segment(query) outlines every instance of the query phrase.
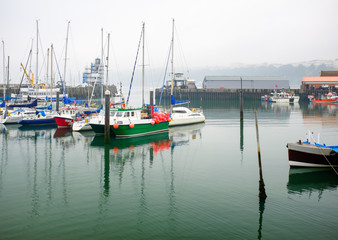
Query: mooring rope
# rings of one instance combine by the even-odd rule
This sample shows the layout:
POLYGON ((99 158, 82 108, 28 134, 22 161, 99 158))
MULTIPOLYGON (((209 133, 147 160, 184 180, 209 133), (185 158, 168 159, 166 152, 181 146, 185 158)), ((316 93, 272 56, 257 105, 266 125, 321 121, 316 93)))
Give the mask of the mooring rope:
POLYGON ((321 152, 328 163, 336 174, 337 176, 338 174, 338 172, 336 170, 327 158, 322 149, 324 149, 320 146, 318 146, 321 152))

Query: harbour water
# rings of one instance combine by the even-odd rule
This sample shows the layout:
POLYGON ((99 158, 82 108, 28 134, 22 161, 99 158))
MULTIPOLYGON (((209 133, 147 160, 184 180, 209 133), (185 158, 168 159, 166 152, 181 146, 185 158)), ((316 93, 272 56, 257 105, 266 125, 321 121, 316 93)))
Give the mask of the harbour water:
POLYGON ((337 239, 338 233, 338 178, 332 170, 304 169, 289 169, 286 143, 306 139, 306 131, 320 133, 326 144, 338 145, 338 104, 327 105, 290 104, 270 104, 258 102, 244 102, 244 121, 240 122, 239 104, 235 102, 222 103, 204 103, 204 112, 207 120, 205 124, 171 128, 168 134, 161 134, 155 137, 119 140, 112 139, 110 145, 104 145, 103 136, 97 136, 92 132, 74 133, 54 128, 24 128, 16 126, 1 126, 0 143, 0 239, 215 239, 337 239), (254 114, 257 110, 263 174, 267 198, 263 203, 258 197, 259 172, 254 114))

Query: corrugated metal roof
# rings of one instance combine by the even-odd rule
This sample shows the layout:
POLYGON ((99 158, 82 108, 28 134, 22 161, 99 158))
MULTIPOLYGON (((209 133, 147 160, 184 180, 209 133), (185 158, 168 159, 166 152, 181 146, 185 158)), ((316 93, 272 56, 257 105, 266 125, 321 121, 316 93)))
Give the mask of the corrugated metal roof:
POLYGON ((302 83, 317 83, 321 84, 325 83, 338 84, 338 76, 323 76, 319 77, 303 77, 302 83))
POLYGON ((238 81, 236 80, 240 81, 241 77, 243 81, 248 81, 255 80, 253 81, 262 80, 270 81, 273 80, 273 81, 280 80, 287 80, 285 77, 271 76, 234 76, 205 76, 204 81, 238 81))

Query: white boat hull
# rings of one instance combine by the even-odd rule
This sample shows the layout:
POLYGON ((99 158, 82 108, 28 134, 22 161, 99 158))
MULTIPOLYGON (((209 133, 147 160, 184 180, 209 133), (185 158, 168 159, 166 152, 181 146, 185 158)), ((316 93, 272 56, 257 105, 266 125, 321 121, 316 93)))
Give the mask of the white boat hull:
POLYGON ((72 129, 74 131, 88 131, 92 130, 92 128, 89 123, 89 121, 83 120, 81 121, 77 121, 73 122, 72 129))
POLYGON ((171 120, 168 127, 177 126, 187 125, 201 123, 205 122, 205 117, 203 113, 201 112, 196 112, 196 109, 193 109, 193 111, 185 107, 175 107, 174 109, 173 107, 173 112, 171 115, 171 120))

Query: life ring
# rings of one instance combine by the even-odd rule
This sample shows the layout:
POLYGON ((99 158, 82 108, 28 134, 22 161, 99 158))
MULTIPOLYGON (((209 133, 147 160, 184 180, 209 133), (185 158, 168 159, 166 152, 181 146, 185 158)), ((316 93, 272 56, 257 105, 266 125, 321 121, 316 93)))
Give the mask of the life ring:
POLYGON ((196 108, 192 108, 192 112, 196 112, 196 108))
POLYGON ((126 107, 125 103, 122 103, 121 106, 122 109, 125 109, 125 105, 126 107))

